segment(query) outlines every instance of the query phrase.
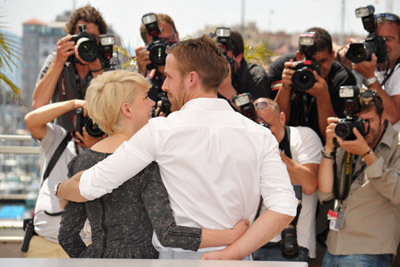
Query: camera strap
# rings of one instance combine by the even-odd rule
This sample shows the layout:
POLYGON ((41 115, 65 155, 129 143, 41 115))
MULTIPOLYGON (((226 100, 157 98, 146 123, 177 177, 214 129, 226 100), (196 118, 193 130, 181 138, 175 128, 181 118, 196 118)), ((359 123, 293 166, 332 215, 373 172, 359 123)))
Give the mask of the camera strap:
POLYGON ((45 180, 46 180, 53 169, 58 160, 65 149, 68 143, 72 138, 72 136, 70 132, 66 132, 68 133, 66 135, 57 148, 47 166, 43 176, 43 180, 41 184, 41 186, 42 186, 45 180))
POLYGON ((400 58, 398 58, 394 66, 388 71, 388 70, 385 72, 384 79, 381 84, 381 86, 384 86, 387 81, 393 73, 394 71, 394 70, 399 63, 400 65, 400 58))
POLYGON ((279 149, 283 151, 287 157, 291 158, 292 157, 290 149, 290 127, 286 125, 285 126, 285 135, 281 142, 279 144, 279 149))

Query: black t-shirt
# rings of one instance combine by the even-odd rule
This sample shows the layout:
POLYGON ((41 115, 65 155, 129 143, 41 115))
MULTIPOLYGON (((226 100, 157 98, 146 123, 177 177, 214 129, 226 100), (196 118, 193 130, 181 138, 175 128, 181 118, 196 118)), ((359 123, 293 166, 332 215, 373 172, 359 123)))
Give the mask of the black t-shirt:
MULTIPOLYGON (((301 92, 296 90, 292 90, 291 95, 291 111, 288 125, 293 126, 308 126, 317 132, 321 138, 318 122, 318 116, 315 96, 313 97, 305 92, 301 92)), ((334 61, 332 64, 327 80, 328 88, 333 109, 335 113, 338 117, 343 118, 344 116, 343 112, 345 107, 344 99, 339 97, 339 92, 340 86, 347 85, 356 85, 356 80, 353 74, 338 62, 334 61)), ((269 66, 267 88, 269 96, 274 99, 282 83, 282 74, 284 67, 284 63, 290 61, 290 59, 297 60, 294 54, 281 56, 269 66)))
POLYGON ((260 97, 269 97, 267 90, 267 81, 268 77, 264 69, 257 65, 252 63, 248 63, 246 60, 242 59, 240 68, 233 74, 232 79, 232 84, 238 94, 249 92, 254 100, 260 97))

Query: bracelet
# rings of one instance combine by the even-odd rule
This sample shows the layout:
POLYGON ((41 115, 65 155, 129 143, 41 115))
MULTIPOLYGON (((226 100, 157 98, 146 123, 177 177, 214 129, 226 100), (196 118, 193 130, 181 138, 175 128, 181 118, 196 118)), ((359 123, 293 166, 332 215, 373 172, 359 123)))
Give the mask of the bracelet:
POLYGON ((321 153, 322 153, 322 157, 328 159, 333 159, 333 152, 327 152, 323 149, 325 148, 322 148, 321 153))
POLYGON ((362 155, 361 158, 363 158, 367 155, 371 153, 372 149, 370 148, 367 152, 362 155))
POLYGON ((104 69, 102 68, 104 67, 100 67, 100 68, 96 70, 91 70, 89 67, 90 72, 94 73, 92 72, 98 72, 104 69))

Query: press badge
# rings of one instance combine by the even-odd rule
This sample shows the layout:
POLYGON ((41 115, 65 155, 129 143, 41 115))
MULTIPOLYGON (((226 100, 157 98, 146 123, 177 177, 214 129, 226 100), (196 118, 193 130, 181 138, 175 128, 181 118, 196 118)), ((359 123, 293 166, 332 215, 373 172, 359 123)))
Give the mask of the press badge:
POLYGON ((329 226, 330 230, 338 231, 339 229, 343 228, 344 223, 345 207, 344 207, 337 211, 337 212, 330 210, 328 212, 328 219, 330 222, 329 226))

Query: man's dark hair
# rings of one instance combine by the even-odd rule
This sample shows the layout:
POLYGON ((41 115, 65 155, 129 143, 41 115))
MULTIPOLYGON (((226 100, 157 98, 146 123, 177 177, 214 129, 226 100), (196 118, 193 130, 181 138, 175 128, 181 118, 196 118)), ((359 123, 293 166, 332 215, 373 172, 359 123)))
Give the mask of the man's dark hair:
MULTIPOLYGON (((157 13, 157 22, 161 22, 159 21, 165 22, 169 24, 173 27, 174 32, 177 33, 177 32, 174 21, 169 15, 161 13, 157 13)), ((147 31, 145 25, 142 23, 140 26, 140 34, 142 39, 146 45, 148 44, 147 39, 147 31)))
POLYGON ((74 11, 71 16, 65 27, 65 31, 70 34, 75 34, 76 27, 77 21, 81 20, 88 23, 92 23, 96 24, 99 28, 100 35, 101 34, 106 34, 108 29, 107 25, 102 17, 101 13, 96 9, 90 5, 86 5, 86 6, 80 8, 74 11))
MULTIPOLYGON (((316 49, 314 50, 317 52, 324 51, 322 50, 328 49, 329 54, 330 52, 331 54, 333 50, 332 45, 332 39, 330 34, 325 30, 321 28, 317 27, 312 27, 314 28, 310 28, 305 32, 314 32, 315 34, 315 43, 314 45, 316 49)), ((304 55, 306 51, 305 52, 305 47, 299 44, 299 48, 300 54, 304 55)))
POLYGON ((235 30, 232 30, 231 33, 231 38, 233 49, 232 47, 232 52, 234 56, 238 56, 238 55, 243 53, 244 51, 244 42, 241 33, 235 30))

